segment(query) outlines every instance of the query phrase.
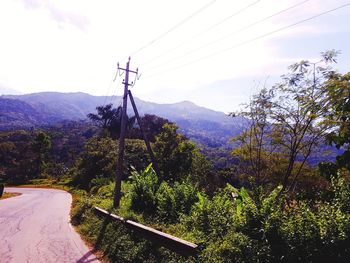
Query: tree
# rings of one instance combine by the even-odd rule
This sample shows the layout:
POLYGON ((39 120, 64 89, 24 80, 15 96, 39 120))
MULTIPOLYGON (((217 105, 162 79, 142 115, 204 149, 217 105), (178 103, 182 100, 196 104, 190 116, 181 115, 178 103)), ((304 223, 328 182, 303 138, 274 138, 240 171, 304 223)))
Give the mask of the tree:
POLYGON ((343 75, 338 73, 333 73, 329 75, 327 80, 321 90, 322 98, 319 107, 324 108, 323 114, 326 123, 332 126, 332 131, 327 135, 327 139, 330 144, 335 145, 339 149, 343 147, 344 151, 341 155, 337 156, 337 163, 339 167, 344 167, 350 170, 350 72, 343 75))
MULTIPOLYGON (((155 142, 155 140, 156 136, 162 132, 164 124, 168 123, 172 123, 170 121, 161 117, 155 115, 149 114, 145 114, 141 119, 141 124, 145 133, 146 136, 150 142, 155 142)), ((139 128, 133 128, 129 133, 131 138, 142 139, 143 139, 143 136, 139 128)))
MULTIPOLYGON (((109 136, 115 139, 119 138, 121 130, 122 108, 120 105, 118 108, 112 108, 113 104, 108 104, 105 106, 100 106, 96 107, 97 113, 98 114, 89 113, 88 116, 89 119, 96 123, 106 131, 108 135, 109 136)), ((135 122, 135 116, 134 116, 130 118, 127 116, 127 130, 129 130, 134 126, 135 122)))
POLYGON ((273 123, 273 129, 275 140, 281 147, 282 151, 288 158, 288 165, 283 177, 282 185, 284 190, 291 190, 295 188, 297 180, 306 162, 314 149, 314 147, 323 141, 323 137, 330 127, 328 124, 321 121, 323 108, 319 103, 321 98, 320 91, 328 75, 332 74, 333 71, 329 64, 336 61, 335 58, 339 52, 332 50, 321 53, 321 59, 316 62, 312 62, 305 60, 294 64, 289 67, 290 73, 284 75, 282 83, 276 85, 275 87, 272 111, 270 117, 273 123), (301 165, 296 166, 297 161, 301 165))
POLYGON ((282 82, 269 89, 262 89, 259 94, 253 97, 250 105, 248 105, 248 111, 243 111, 239 114, 249 118, 249 128, 239 137, 241 156, 245 150, 246 159, 252 172, 257 184, 263 183, 271 172, 271 164, 268 164, 271 160, 282 157, 286 160, 286 166, 281 176, 280 182, 283 186, 282 191, 288 191, 293 190, 306 162, 314 149, 322 140, 325 133, 330 127, 327 123, 321 121, 322 117, 323 108, 319 103, 321 98, 320 90, 328 75, 332 74, 333 70, 329 67, 329 63, 333 62, 337 52, 333 51, 321 53, 321 59, 314 63, 304 60, 289 67, 290 72, 282 77, 282 82))
POLYGON ((36 155, 35 166, 35 171, 38 176, 41 176, 43 171, 46 166, 46 164, 48 157, 49 150, 51 149, 51 140, 50 136, 43 132, 39 132, 36 136, 34 141, 32 144, 33 151, 36 155))
POLYGON ((268 119, 272 109, 272 105, 273 91, 263 88, 259 93, 253 96, 249 104, 245 106, 245 110, 243 110, 238 114, 248 119, 248 128, 231 140, 239 145, 232 151, 232 155, 239 157, 241 161, 238 166, 239 170, 243 176, 248 177, 249 181, 253 183, 253 185, 258 186, 265 184, 271 180, 271 173, 273 165, 273 160, 275 160, 275 151, 276 145, 271 143, 271 135, 272 127, 268 119))
POLYGON ((163 127, 163 131, 156 137, 156 141, 154 144, 154 152, 161 175, 160 174, 161 179, 170 181, 174 181, 178 180, 190 172, 191 167, 193 158, 193 154, 195 149, 195 145, 187 139, 184 135, 177 133, 178 127, 174 124, 165 124, 163 127))
POLYGON ((88 114, 88 118, 99 125, 103 128, 105 129, 111 126, 112 119, 119 115, 121 115, 121 107, 120 107, 117 109, 113 109, 112 106, 114 105, 110 104, 108 104, 104 106, 100 106, 96 107, 97 113, 97 114, 90 113, 88 114))
POLYGON ((85 189, 90 189, 90 184, 93 179, 100 178, 108 178, 113 179, 115 173, 117 158, 115 153, 117 152, 117 142, 108 137, 104 138, 92 137, 87 143, 84 150, 72 170, 73 176, 73 182, 81 187, 85 189))

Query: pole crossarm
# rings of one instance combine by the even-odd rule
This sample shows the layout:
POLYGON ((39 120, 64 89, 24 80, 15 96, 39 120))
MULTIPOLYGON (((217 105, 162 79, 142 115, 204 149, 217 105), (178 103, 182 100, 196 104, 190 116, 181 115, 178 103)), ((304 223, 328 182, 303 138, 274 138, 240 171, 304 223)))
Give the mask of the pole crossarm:
MULTIPOLYGON (((132 70, 128 70, 128 73, 129 72, 133 73, 138 74, 138 70, 134 71, 132 70)), ((127 71, 127 70, 127 69, 122 68, 118 67, 119 70, 127 71)))

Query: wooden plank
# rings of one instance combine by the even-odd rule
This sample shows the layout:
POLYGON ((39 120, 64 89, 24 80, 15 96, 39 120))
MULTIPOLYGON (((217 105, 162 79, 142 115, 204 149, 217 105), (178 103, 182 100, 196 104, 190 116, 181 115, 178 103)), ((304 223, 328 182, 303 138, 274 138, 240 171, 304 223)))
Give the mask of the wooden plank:
POLYGON ((132 229, 137 233, 141 235, 146 239, 159 245, 159 246, 163 246, 179 254, 188 256, 191 255, 196 255, 198 246, 195 244, 179 238, 152 228, 130 220, 126 220, 127 227, 132 229))
POLYGON ((93 207, 96 209, 94 210, 101 214, 106 216, 110 216, 111 218, 124 223, 125 221, 126 220, 122 217, 118 216, 114 214, 112 214, 105 210, 98 207, 93 207))
POLYGON ((102 214, 111 218, 117 221, 124 223, 126 227, 132 229, 135 233, 139 234, 146 239, 160 246, 162 246, 182 255, 189 256, 193 256, 197 254, 198 245, 179 238, 163 232, 155 229, 133 221, 131 220, 126 220, 118 215, 111 214, 107 211, 97 207, 95 207, 95 210, 102 214))

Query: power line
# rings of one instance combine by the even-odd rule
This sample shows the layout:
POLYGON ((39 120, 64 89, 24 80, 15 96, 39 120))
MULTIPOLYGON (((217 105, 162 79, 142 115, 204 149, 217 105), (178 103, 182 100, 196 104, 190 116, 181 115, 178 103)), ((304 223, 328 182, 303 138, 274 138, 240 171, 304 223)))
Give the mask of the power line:
MULTIPOLYGON (((110 82, 108 88, 107 93, 104 100, 103 106, 104 108, 107 104, 107 99, 109 95, 110 91, 111 88, 113 84, 116 80, 118 76, 122 76, 124 73, 125 72, 120 72, 120 70, 118 69, 115 74, 113 79, 110 82)), ((109 103, 112 103, 112 100, 116 93, 116 88, 113 92, 109 103)))
POLYGON ((295 8, 308 2, 312 0, 305 0, 300 2, 282 10, 276 13, 270 15, 252 23, 237 30, 232 32, 225 36, 205 44, 199 47, 193 49, 175 58, 174 58, 150 68, 150 70, 153 69, 161 67, 174 61, 178 60, 191 54, 199 51, 207 47, 222 41, 250 28, 265 21, 283 13, 295 8))
MULTIPOLYGON (((147 65, 155 60, 156 60, 173 51, 176 50, 182 46, 186 43, 210 31, 220 25, 224 23, 230 19, 240 14, 261 1, 263 0, 258 0, 242 8, 230 15, 221 20, 208 28, 189 38, 185 40, 176 46, 173 47, 164 52, 157 56, 149 60, 143 64, 143 66, 147 65)), ((306 0, 308 1, 310 0, 306 0)))
MULTIPOLYGON (((133 56, 138 53, 157 42, 158 41, 163 38, 171 32, 175 30, 190 20, 203 11, 209 7, 217 1, 218 0, 212 0, 212 1, 203 6, 190 15, 173 26, 169 29, 158 36, 143 46, 137 50, 133 52, 132 52, 130 56, 133 56)), ((126 57, 121 60, 123 60, 129 56, 126 56, 126 57)))
POLYGON ((242 46, 260 39, 264 38, 268 36, 282 31, 295 26, 314 19, 324 15, 349 6, 350 6, 350 3, 348 3, 337 7, 323 12, 305 19, 296 22, 280 28, 261 35, 250 39, 235 45, 228 48, 223 49, 206 56, 200 58, 181 65, 172 68, 158 73, 147 76, 143 79, 151 78, 155 76, 155 75, 162 74, 184 67, 212 57, 231 50, 242 46))

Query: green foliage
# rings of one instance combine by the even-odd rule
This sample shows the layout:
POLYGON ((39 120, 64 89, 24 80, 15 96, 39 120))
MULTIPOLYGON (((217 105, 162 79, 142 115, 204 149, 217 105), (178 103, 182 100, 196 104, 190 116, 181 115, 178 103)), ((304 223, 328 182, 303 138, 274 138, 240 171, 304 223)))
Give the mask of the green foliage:
POLYGON ((112 178, 108 177, 98 177, 93 179, 92 179, 90 183, 90 192, 91 194, 95 194, 99 192, 99 194, 102 190, 100 191, 101 188, 108 185, 112 182, 112 178))
POLYGON ((178 127, 174 124, 165 124, 163 127, 163 132, 158 135, 154 144, 154 151, 157 162, 159 168, 161 173, 160 175, 162 180, 171 181, 176 181, 185 176, 191 168, 192 164, 193 152, 196 146, 182 135, 177 133, 178 127))
POLYGON ((184 258, 166 249, 155 246, 150 242, 143 239, 130 229, 128 229, 121 223, 111 221, 102 217, 100 218, 93 212, 92 203, 96 204, 100 201, 97 199, 80 198, 74 202, 72 213, 72 223, 78 226, 79 231, 93 244, 95 248, 103 252, 103 256, 111 262, 134 262, 139 263, 147 262, 151 263, 160 262, 179 262, 195 262, 193 258, 184 258))
POLYGON ((349 101, 350 93, 350 73, 343 74, 335 73, 334 72, 328 76, 328 79, 322 89, 322 99, 319 104, 324 109, 323 114, 325 118, 325 122, 330 124, 335 128, 328 134, 327 139, 329 143, 335 145, 338 149, 342 147, 345 149, 344 153, 337 157, 337 162, 340 167, 344 167, 350 170, 350 99, 349 101))
POLYGON ((94 137, 89 140, 85 146, 85 150, 77 161, 76 166, 72 171, 73 175, 73 184, 78 185, 84 189, 90 189, 92 185, 91 186, 91 181, 96 178, 113 178, 115 173, 117 145, 115 141, 109 138, 100 138, 94 137))
POLYGON ((331 129, 329 123, 324 121, 324 115, 327 110, 324 106, 325 102, 322 98, 324 93, 323 88, 329 76, 334 76, 334 70, 328 65, 334 61, 338 52, 334 51, 321 52, 321 60, 314 62, 304 60, 290 66, 288 73, 282 76, 282 81, 271 88, 264 88, 252 98, 244 111, 239 114, 249 118, 249 128, 240 135, 236 140, 239 144, 239 149, 232 152, 242 159, 243 173, 251 176, 255 185, 262 185, 266 182, 272 182, 271 178, 278 178, 277 185, 281 184, 286 192, 294 190, 301 176, 303 168, 318 145, 322 143, 325 133, 331 129), (285 165, 284 169, 276 169, 279 165, 278 158, 283 160, 285 165))
MULTIPOLYGON (((155 140, 156 136, 160 134, 163 130, 163 126, 167 123, 171 123, 170 121, 161 117, 155 115, 149 114, 145 114, 145 115, 141 117, 141 124, 145 135, 148 139, 151 142, 155 142, 155 140)), ((138 127, 133 127, 129 132, 129 138, 140 139, 144 139, 143 135, 138 127)))
POLYGON ((220 238, 226 235, 233 223, 234 208, 232 199, 226 190, 222 191, 211 199, 207 196, 203 194, 199 193, 197 194, 198 198, 198 202, 193 205, 190 216, 186 221, 187 227, 193 231, 197 232, 200 239, 208 241, 214 239, 220 238))
POLYGON ((133 183, 131 197, 131 207, 136 211, 140 211, 151 214, 156 210, 157 202, 156 197, 156 193, 159 187, 158 178, 150 163, 150 165, 139 174, 138 172, 134 171, 131 178, 133 183))
POLYGON ((218 262, 222 263, 241 262, 261 262, 257 256, 257 253, 255 245, 250 238, 243 234, 232 231, 230 231, 222 239, 211 242, 208 246, 203 252, 201 256, 202 262, 218 262))
MULTIPOLYGON (((95 114, 91 113, 87 115, 89 119, 101 126, 107 135, 115 139, 119 138, 121 130, 122 108, 120 105, 118 108, 113 108, 113 104, 109 104, 105 105, 96 107, 97 113, 98 114, 95 114)), ((135 122, 135 117, 130 118, 126 115, 127 121, 127 129, 130 130, 134 124, 135 122)))
POLYGON ((193 204, 198 200, 197 194, 198 190, 191 184, 186 182, 181 183, 177 182, 171 185, 164 181, 160 183, 157 175, 150 165, 140 173, 134 171, 132 177, 132 181, 130 194, 131 204, 131 209, 137 212, 142 212, 157 217, 161 222, 174 223, 178 221, 181 215, 185 214, 189 214, 193 204))
POLYGON ((150 159, 147 150, 145 143, 143 140, 133 139, 128 139, 126 140, 125 149, 125 156, 124 165, 125 173, 127 174, 131 174, 133 170, 140 171, 146 168, 149 163, 150 163, 150 159))
POLYGON ((318 166, 321 176, 325 177, 326 179, 330 181, 332 177, 338 176, 337 175, 338 167, 335 163, 327 162, 320 162, 318 165, 318 166))
POLYGON ((93 206, 91 198, 90 198, 86 196, 83 196, 76 200, 74 205, 71 211, 71 221, 72 225, 76 226, 81 224, 86 217, 86 213, 88 213, 88 211, 92 209, 93 206))
POLYGON ((331 190, 334 195, 334 197, 333 201, 338 208, 343 212, 350 214, 350 184, 346 182, 346 180, 340 175, 341 171, 339 171, 339 173, 338 177, 333 177, 332 180, 332 188, 331 190))
POLYGON ((215 176, 215 171, 212 162, 203 154, 197 149, 195 149, 192 153, 192 163, 190 173, 188 180, 190 180, 192 184, 198 185, 199 188, 211 193, 215 191, 218 187, 218 183, 215 176))
MULTIPOLYGON (((186 237, 200 245, 201 249, 197 258, 200 262, 325 262, 345 262, 350 255, 350 186, 341 176, 332 179, 332 183, 330 199, 326 202, 311 202, 289 199, 281 191, 283 187, 279 187, 268 193, 258 189, 251 191, 244 188, 236 189, 229 185, 219 191, 211 198, 188 183, 184 182, 171 185, 164 181, 160 183, 150 165, 140 174, 135 173, 132 182, 123 187, 126 194, 123 198, 122 204, 143 216, 134 215, 138 220, 152 222, 162 229, 171 229, 171 233, 181 233, 180 237, 186 237), (130 207, 126 199, 131 199, 130 207)), ((186 260, 164 250, 158 250, 150 243, 137 237, 128 229, 123 229, 121 225, 104 222, 96 217, 91 211, 91 207, 97 204, 103 207, 109 206, 100 198, 113 189, 112 184, 99 188, 98 198, 84 198, 78 202, 80 208, 74 208, 73 217, 75 224, 79 224, 79 229, 98 243, 100 247, 109 258, 118 262, 141 262, 141 257, 146 262, 163 262, 175 260, 186 260), (115 246, 113 242, 122 242, 123 246, 115 246), (128 251, 123 250, 128 247, 128 251)))
POLYGON ((156 194, 157 202, 157 216, 162 222, 173 223, 177 222, 181 215, 187 215, 190 213, 192 206, 198 199, 197 190, 192 184, 184 182, 182 183, 177 182, 171 187, 167 182, 162 182, 156 194))

